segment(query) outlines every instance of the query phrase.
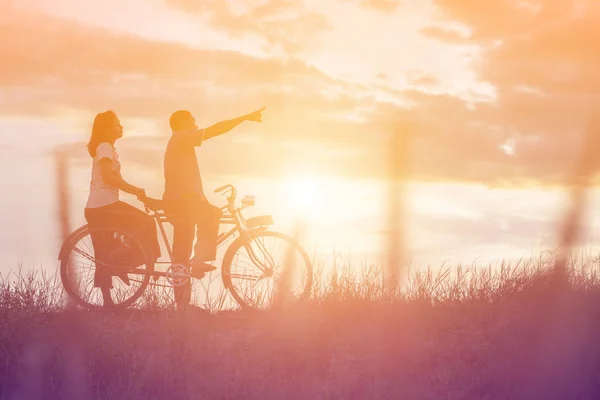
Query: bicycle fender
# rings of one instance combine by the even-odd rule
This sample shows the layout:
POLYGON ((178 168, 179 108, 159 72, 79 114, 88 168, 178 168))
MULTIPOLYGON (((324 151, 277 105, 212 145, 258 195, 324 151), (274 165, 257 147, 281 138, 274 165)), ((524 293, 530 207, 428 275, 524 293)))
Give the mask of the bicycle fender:
POLYGON ((71 233, 63 242, 59 251, 58 258, 59 261, 63 261, 65 257, 67 257, 72 238, 88 228, 88 227, 87 223, 71 233))
POLYGON ((247 226, 251 229, 261 228, 273 225, 274 223, 273 217, 270 215, 259 215, 261 216, 257 216, 249 218, 246 221, 247 226))

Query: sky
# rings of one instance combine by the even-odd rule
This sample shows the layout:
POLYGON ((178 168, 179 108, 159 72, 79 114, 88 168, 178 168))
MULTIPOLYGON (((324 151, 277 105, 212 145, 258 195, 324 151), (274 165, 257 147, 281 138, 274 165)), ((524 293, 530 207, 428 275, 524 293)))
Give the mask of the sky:
MULTIPOLYGON (((162 154, 169 136, 168 115, 179 108, 189 109, 203 126, 266 106, 262 124, 247 123, 197 149, 207 190, 232 182, 243 194, 256 195, 258 206, 247 214, 272 213, 279 229, 289 232, 297 219, 306 221, 305 247, 323 257, 336 251, 361 263, 380 262, 387 227, 386 204, 393 134, 410 139, 403 225, 407 233, 407 257, 416 265, 498 260, 531 256, 555 245, 555 232, 569 200, 563 186, 581 150, 581 139, 591 115, 598 108, 599 64, 600 5, 593 1, 475 0, 217 0, 207 1, 185 0, 0 0, 0 163, 2 178, 0 268, 54 266, 60 240, 56 219, 56 195, 53 150, 60 147, 69 153, 72 226, 82 225, 91 163, 85 148, 95 114, 111 108, 120 116, 126 135, 117 143, 125 179, 157 197, 162 194, 162 154)), ((584 245, 593 249, 598 232, 597 197, 594 193, 585 221, 584 245)), ((135 199, 125 194, 123 200, 139 206, 135 199)), ((215 204, 224 201, 210 193, 215 204)))

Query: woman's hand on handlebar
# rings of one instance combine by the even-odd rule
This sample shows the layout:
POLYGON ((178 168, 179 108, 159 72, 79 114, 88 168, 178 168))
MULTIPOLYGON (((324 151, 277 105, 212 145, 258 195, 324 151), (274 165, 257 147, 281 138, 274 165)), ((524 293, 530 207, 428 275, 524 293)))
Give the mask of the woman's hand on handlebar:
POLYGON ((145 190, 141 188, 138 188, 134 194, 139 201, 144 202, 144 201, 147 197, 145 190))
POLYGON ((164 202, 163 200, 149 197, 144 197, 146 198, 139 200, 142 201, 148 213, 149 210, 156 211, 164 209, 164 202))

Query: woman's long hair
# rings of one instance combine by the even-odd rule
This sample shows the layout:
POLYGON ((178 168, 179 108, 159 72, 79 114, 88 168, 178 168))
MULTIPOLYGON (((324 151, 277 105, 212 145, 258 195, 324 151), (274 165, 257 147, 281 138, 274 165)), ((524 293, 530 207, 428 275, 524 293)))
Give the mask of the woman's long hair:
POLYGON ((88 151, 91 157, 95 157, 97 147, 100 143, 105 142, 110 142, 112 139, 107 137, 107 133, 111 128, 114 122, 117 117, 113 111, 109 110, 102 113, 97 114, 94 120, 90 139, 87 145, 88 151))

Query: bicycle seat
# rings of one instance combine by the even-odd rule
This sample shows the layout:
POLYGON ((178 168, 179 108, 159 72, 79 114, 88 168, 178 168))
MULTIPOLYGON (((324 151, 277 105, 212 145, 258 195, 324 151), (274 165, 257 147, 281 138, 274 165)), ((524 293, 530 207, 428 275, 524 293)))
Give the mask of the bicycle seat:
POLYGON ((164 201, 161 199, 146 197, 143 201, 145 207, 155 212, 160 210, 164 210, 164 201))

